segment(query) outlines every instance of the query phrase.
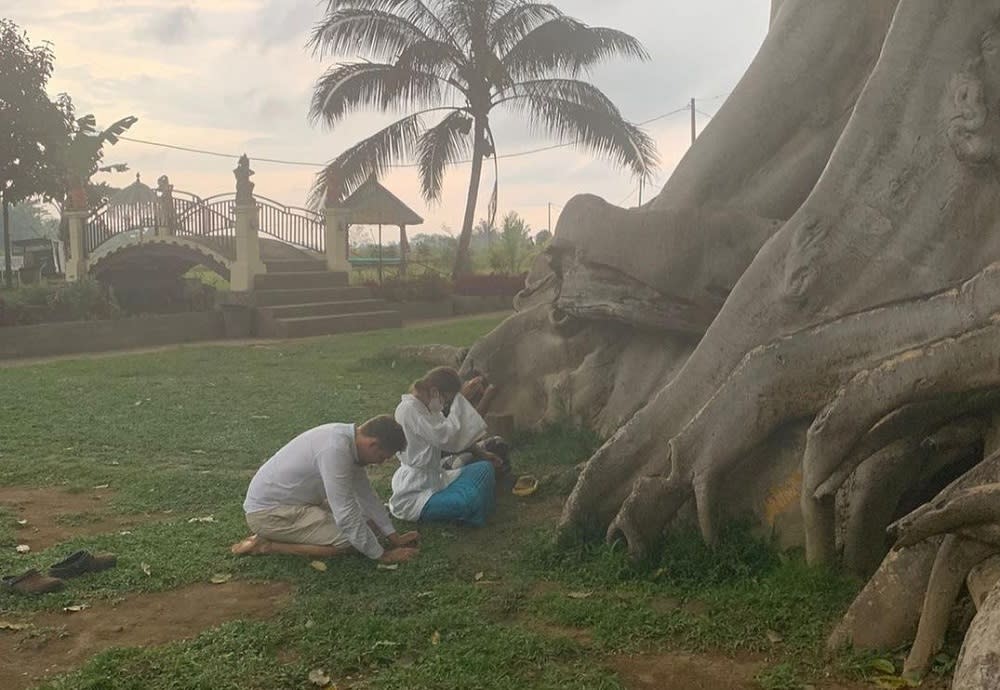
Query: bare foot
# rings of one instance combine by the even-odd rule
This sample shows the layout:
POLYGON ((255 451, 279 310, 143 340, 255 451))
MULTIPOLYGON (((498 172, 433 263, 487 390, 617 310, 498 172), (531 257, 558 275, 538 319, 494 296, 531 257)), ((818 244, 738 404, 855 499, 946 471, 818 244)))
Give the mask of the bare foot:
POLYGON ((231 547, 231 552, 236 555, 242 555, 263 554, 269 551, 270 542, 256 535, 251 536, 236 544, 231 547))

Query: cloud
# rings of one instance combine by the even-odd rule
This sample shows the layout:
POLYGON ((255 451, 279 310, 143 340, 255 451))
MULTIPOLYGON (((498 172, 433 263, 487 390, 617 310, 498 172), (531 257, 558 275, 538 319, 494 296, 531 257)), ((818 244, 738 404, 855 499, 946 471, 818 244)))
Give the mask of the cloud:
POLYGON ((191 39, 198 19, 195 10, 188 6, 182 6, 159 13, 142 30, 142 35, 149 35, 161 43, 171 45, 185 42, 191 39))
POLYGON ((312 27, 321 17, 321 11, 315 0, 268 0, 255 15, 255 22, 250 31, 251 39, 262 52, 266 52, 278 46, 293 43, 300 47, 305 45, 312 27))

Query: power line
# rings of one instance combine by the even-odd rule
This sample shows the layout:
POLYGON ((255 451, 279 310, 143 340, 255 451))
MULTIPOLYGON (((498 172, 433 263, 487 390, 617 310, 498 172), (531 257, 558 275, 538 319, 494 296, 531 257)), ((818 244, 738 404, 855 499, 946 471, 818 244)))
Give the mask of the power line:
MULTIPOLYGON (((202 149, 122 136, 121 140, 139 144, 197 154, 232 159, 238 159, 240 155, 202 149)), ((575 140, 570 142, 566 142, 513 153, 498 155, 496 159, 505 159, 521 157, 572 146, 577 145, 580 140, 575 140)), ((328 164, 320 163, 256 157, 251 157, 255 163, 268 163, 308 167, 325 168, 328 164)), ((688 110, 687 106, 654 117, 639 123, 640 127, 688 110)), ((417 168, 420 164, 395 164, 387 167, 394 168, 417 168)), ((455 161, 455 164, 463 164, 472 163, 471 159, 455 161)))

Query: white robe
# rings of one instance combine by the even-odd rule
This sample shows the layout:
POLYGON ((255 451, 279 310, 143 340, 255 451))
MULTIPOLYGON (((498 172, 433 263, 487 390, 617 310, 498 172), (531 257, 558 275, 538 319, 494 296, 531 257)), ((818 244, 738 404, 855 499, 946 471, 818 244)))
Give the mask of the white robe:
POLYGON ((486 433, 486 423, 472 405, 460 394, 456 395, 446 418, 441 412, 433 413, 418 398, 406 393, 395 410, 395 420, 404 428, 408 446, 400 455, 401 465, 392 478, 392 496, 389 503, 390 512, 400 520, 417 521, 426 503, 432 495, 444 489, 457 478, 461 470, 446 471, 442 468, 441 451, 456 453, 469 447, 486 433))

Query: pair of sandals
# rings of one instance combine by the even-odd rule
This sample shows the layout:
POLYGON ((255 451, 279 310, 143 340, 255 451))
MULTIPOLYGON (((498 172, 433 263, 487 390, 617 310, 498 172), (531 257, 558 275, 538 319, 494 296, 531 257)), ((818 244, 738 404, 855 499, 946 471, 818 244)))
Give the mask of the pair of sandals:
POLYGON ((38 595, 62 590, 65 585, 65 580, 81 576, 87 573, 98 572, 117 566, 117 557, 110 553, 93 554, 82 550, 72 554, 65 559, 51 566, 46 575, 33 567, 20 575, 5 577, 0 580, 0 588, 11 593, 38 595))

